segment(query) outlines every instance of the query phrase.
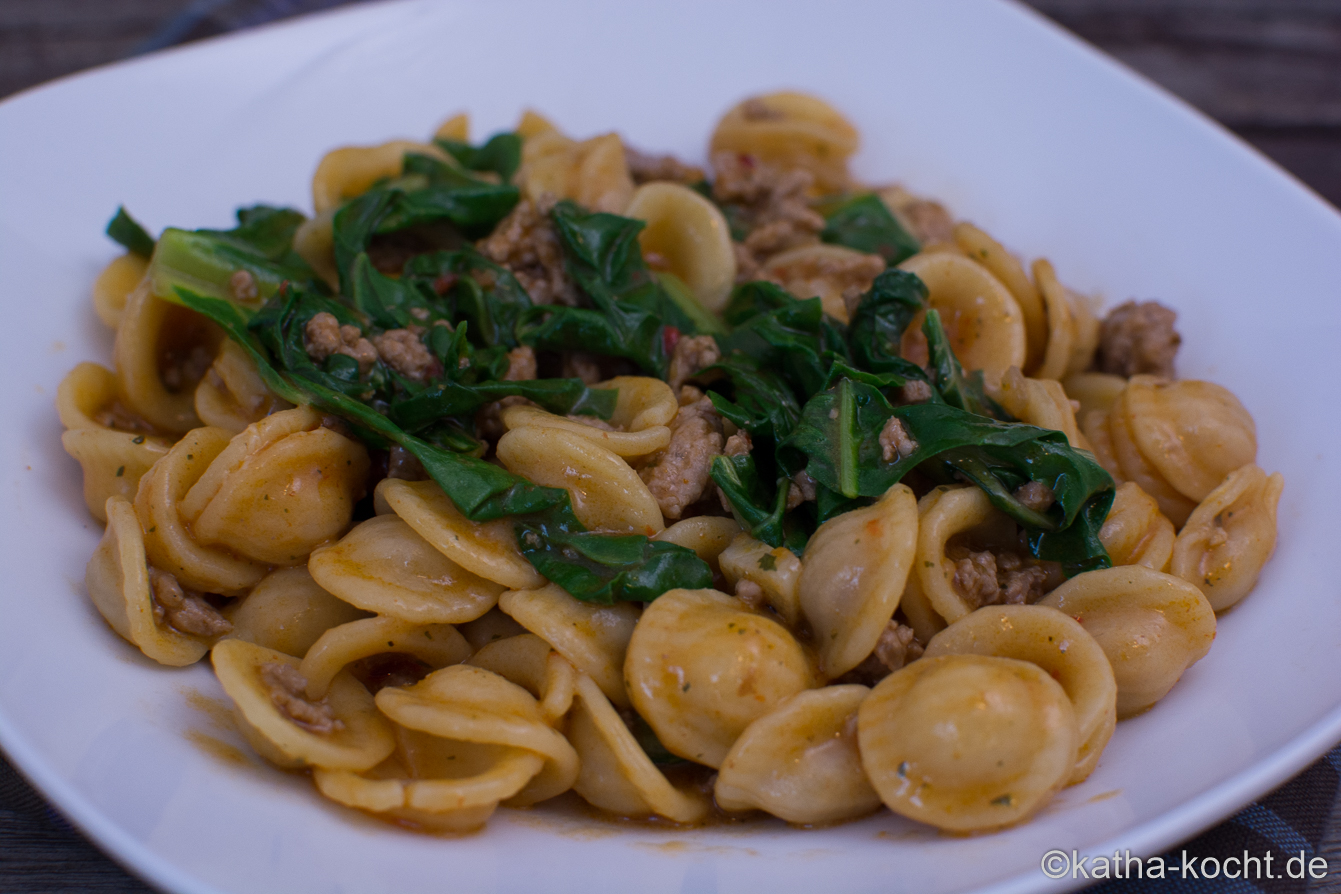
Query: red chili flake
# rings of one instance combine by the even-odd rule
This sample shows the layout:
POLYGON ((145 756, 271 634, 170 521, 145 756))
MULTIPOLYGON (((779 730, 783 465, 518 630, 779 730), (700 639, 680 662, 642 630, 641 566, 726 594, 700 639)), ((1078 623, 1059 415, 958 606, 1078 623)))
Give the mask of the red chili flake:
POLYGON ((435 279, 432 286, 436 294, 440 295, 444 295, 448 292, 456 285, 459 280, 459 276, 453 273, 448 272, 442 274, 435 279))
POLYGON ((680 331, 674 326, 667 325, 663 327, 662 332, 663 346, 667 355, 671 354, 679 340, 681 335, 680 331))

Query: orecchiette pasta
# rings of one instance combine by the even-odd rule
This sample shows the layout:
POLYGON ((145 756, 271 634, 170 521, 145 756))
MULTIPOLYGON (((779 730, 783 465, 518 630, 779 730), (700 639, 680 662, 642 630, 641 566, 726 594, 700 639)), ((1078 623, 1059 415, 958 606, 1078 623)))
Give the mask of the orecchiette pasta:
POLYGON ((820 526, 808 544, 797 586, 799 605, 816 638, 822 672, 832 679, 857 666, 871 653, 898 606, 918 544, 918 514, 916 498, 906 485, 895 485, 873 506, 844 513, 820 526))
POLYGON ((642 185, 635 191, 625 212, 626 216, 645 221, 647 225, 639 235, 640 245, 645 257, 652 258, 656 264, 683 281, 707 310, 717 312, 725 307, 736 277, 736 263, 728 225, 720 210, 707 199, 683 185, 665 182, 656 182, 642 185))
POLYGON ((1268 475, 1254 463, 1230 473, 1193 511, 1172 546, 1171 573, 1198 586, 1216 612, 1232 607, 1252 589, 1263 566, 1274 550, 1277 532, 1276 512, 1284 478, 1278 473, 1268 475))
POLYGON ((895 812, 949 831, 965 832, 1002 827, 1026 819, 1068 780, 1075 768, 1078 740, 1074 711, 1063 687, 1036 664, 1009 658, 956 654, 922 659, 884 679, 861 704, 857 718, 860 755, 870 781, 886 805, 895 812))
POLYGON ((607 606, 579 602, 557 586, 550 585, 540 589, 509 591, 500 598, 500 608, 529 631, 541 637, 566 658, 579 670, 592 678, 612 702, 622 707, 629 705, 623 671, 629 640, 638 621, 637 609, 627 603, 607 606))
POLYGON ((1208 652, 1215 635, 1216 622, 1213 610, 1200 591, 1182 579, 1135 564, 1081 574, 1059 587, 1037 604, 1057 609, 1076 619, 1099 644, 1108 658, 1117 683, 1117 711, 1119 718, 1133 716, 1163 698, 1186 670, 1208 652))
POLYGON ((466 114, 447 119, 429 141, 340 148, 322 158, 312 182, 314 215, 263 205, 238 210, 236 229, 146 231, 121 209, 107 232, 127 249, 94 283, 93 309, 115 333, 114 370, 82 362, 58 386, 64 449, 81 464, 87 509, 107 527, 86 569, 87 594, 114 632, 163 666, 210 660, 247 741, 277 767, 309 770, 318 792, 337 803, 409 827, 460 834, 480 828, 499 807, 528 807, 569 791, 607 813, 687 825, 759 810, 798 826, 843 822, 883 808, 954 834, 1000 829, 1033 816, 1057 790, 1093 774, 1120 720, 1152 707, 1212 645, 1217 616, 1251 591, 1274 547, 1282 478, 1258 468, 1255 425, 1244 405, 1217 384, 1174 378, 1175 312, 1152 302, 1125 302, 1104 318, 1042 258, 1027 267, 989 234, 903 187, 861 184, 847 170, 859 136, 840 112, 817 98, 783 91, 739 102, 720 119, 703 165, 629 148, 616 132, 575 141, 537 113, 473 146, 466 114))
MULTIPOLYGON (((927 306, 938 311, 955 354, 967 370, 982 370, 989 384, 995 384, 1009 367, 1022 367, 1027 356, 1024 318, 1014 297, 987 269, 960 256, 944 253, 917 255, 902 264, 900 268, 918 276, 929 289, 927 306)), ((906 356, 925 355, 925 341, 921 336, 920 319, 915 318, 904 334, 906 356)))
POLYGON ((1067 782, 1081 782, 1092 772, 1115 727, 1117 687, 1111 666, 1101 647, 1078 622, 1056 610, 1040 605, 989 606, 969 614, 940 632, 926 645, 925 658, 957 654, 976 654, 1018 659, 1038 665, 1062 685, 1075 711, 1078 740, 1077 764, 1067 782))
POLYGON ((790 822, 801 824, 833 823, 871 813, 880 806, 880 799, 865 776, 857 748, 856 711, 869 691, 862 685, 838 685, 797 693, 749 724, 723 759, 714 789, 717 804, 727 811, 761 809, 790 822))
POLYGON ((668 750, 684 758, 713 767, 720 767, 733 742, 747 726, 782 699, 813 686, 814 678, 806 656, 797 641, 777 623, 746 610, 738 600, 713 590, 674 590, 662 595, 645 610, 630 638, 624 669, 630 700, 668 750))
POLYGON ((475 620, 494 606, 504 587, 466 570, 427 543, 406 522, 396 515, 380 515, 361 523, 338 542, 313 551, 307 567, 320 585, 345 601, 362 609, 414 623, 454 624, 475 620))

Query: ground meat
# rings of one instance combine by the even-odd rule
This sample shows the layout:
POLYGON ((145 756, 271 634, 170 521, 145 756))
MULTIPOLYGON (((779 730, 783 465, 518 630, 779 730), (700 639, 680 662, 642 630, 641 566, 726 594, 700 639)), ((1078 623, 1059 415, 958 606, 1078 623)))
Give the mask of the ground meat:
POLYGON ((818 242, 825 220, 809 206, 808 195, 814 183, 813 173, 802 169, 784 169, 765 163, 745 154, 726 152, 713 155, 712 162, 716 177, 712 188, 717 202, 732 206, 733 218, 749 231, 743 241, 736 244, 738 271, 737 280, 743 282, 755 278, 760 264, 769 256, 796 246, 818 242))
POLYGON ((917 197, 898 185, 879 190, 879 195, 906 230, 922 244, 954 243, 954 222, 948 211, 939 203, 917 197))
POLYGON ((1054 491, 1044 483, 1037 481, 1029 481, 1014 491, 1014 497, 1022 504, 1028 508, 1038 512, 1042 512, 1051 506, 1055 501, 1054 491))
POLYGON ((441 365, 420 339, 424 329, 417 326, 406 328, 389 330, 373 337, 372 341, 381 360, 388 366, 415 382, 423 382, 441 373, 441 365))
POLYGON ((549 209, 523 198, 510 214, 499 223, 491 235, 480 241, 477 246, 484 255, 509 270, 536 304, 560 304, 575 306, 578 302, 578 290, 565 273, 560 241, 548 216, 549 209))
POLYGON ((305 328, 304 345, 306 352, 313 361, 319 364, 335 353, 352 357, 358 362, 361 375, 366 375, 378 358, 378 353, 372 342, 363 337, 359 327, 352 325, 340 325, 338 320, 333 314, 323 311, 312 317, 305 328))
POLYGON ((873 652, 859 665, 834 682, 841 683, 855 683, 872 686, 893 672, 921 657, 924 651, 924 644, 917 640, 912 628, 891 619, 882 631, 873 652))
POLYGON ((150 566, 148 571, 155 622, 165 624, 181 633, 206 638, 215 638, 232 632, 234 626, 228 621, 198 593, 184 590, 173 575, 150 566))
POLYGON ((685 184, 698 184, 706 179, 704 172, 701 168, 686 164, 669 155, 651 155, 626 146, 624 150, 626 163, 630 174, 636 185, 657 181, 666 181, 685 184))
POLYGON ((528 346, 520 346, 508 352, 509 367, 503 378, 506 381, 515 381, 534 380, 537 376, 537 365, 534 350, 528 346))
POLYGON ((241 303, 253 302, 258 296, 258 289, 254 276, 248 271, 244 269, 239 269, 232 274, 229 280, 229 288, 235 300, 241 303))
POLYGON ((882 457, 885 463, 891 463, 908 457, 916 451, 918 444, 909 436, 900 419, 896 416, 892 416, 881 430, 878 440, 882 450, 882 457))
POLYGON ((904 404, 913 404, 924 403, 932 398, 932 390, 930 384, 921 380, 910 380, 901 389, 900 396, 904 404))
POLYGON ((1095 364, 1100 371, 1125 377, 1141 374, 1150 374, 1172 378, 1174 374, 1174 359, 1182 339, 1175 330, 1176 312, 1154 301, 1141 302, 1129 301, 1113 309, 1102 322, 1095 364))
POLYGON ((193 389, 214 363, 214 352, 204 344, 193 344, 184 351, 178 350, 169 351, 160 370, 160 377, 166 389, 171 393, 177 394, 193 389))
POLYGON ((602 380, 602 375, 597 358, 593 355, 578 351, 571 351, 562 353, 561 368, 561 376, 567 378, 578 378, 588 386, 596 384, 602 380))
POLYGON ((729 457, 748 455, 752 450, 752 439, 746 430, 739 430, 726 439, 723 454, 729 457))
POLYGON ((760 585, 747 579, 741 579, 735 586, 735 595, 748 607, 755 610, 760 610, 767 604, 764 592, 760 585))
POLYGON ((874 280, 887 267, 884 258, 875 254, 846 254, 840 257, 825 254, 765 270, 764 277, 780 285, 798 297, 808 297, 827 293, 831 288, 838 291, 850 315, 858 305, 862 297, 869 291, 874 280))
POLYGON ((267 686, 272 702, 283 715, 300 727, 310 732, 324 735, 343 729, 344 725, 334 714, 332 709, 325 701, 315 702, 309 701, 305 696, 307 680, 296 668, 285 662, 273 661, 262 664, 259 670, 262 681, 267 686))
POLYGON ((722 355, 714 337, 710 335, 680 337, 675 343, 670 361, 667 382, 677 393, 686 381, 701 370, 718 361, 722 355))
POLYGON ((648 465, 640 469, 640 475, 657 501, 664 516, 670 519, 679 519, 687 507, 700 499, 707 487, 712 458, 722 453, 723 439, 721 421, 709 399, 696 389, 687 386, 681 389, 679 412, 670 424, 671 440, 667 447, 653 455, 648 465))
POLYGON ((994 604, 1032 604, 1062 583, 1061 567, 1054 562, 1040 562, 1030 557, 1023 557, 1009 550, 994 552, 988 550, 974 551, 960 548, 946 553, 955 564, 956 569, 951 586, 974 608, 994 604))
POLYGON ((788 486, 788 494, 786 502, 787 511, 794 509, 803 503, 815 500, 816 496, 816 481, 803 469, 792 476, 788 486))

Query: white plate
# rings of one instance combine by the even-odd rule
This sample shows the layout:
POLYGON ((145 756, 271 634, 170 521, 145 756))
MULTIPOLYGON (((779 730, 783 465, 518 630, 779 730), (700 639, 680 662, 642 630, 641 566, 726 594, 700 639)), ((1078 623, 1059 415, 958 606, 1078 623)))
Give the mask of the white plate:
POLYGON ((655 9, 614 1, 555 5, 401 3, 351 9, 115 66, 15 97, 0 106, 0 271, 7 331, 4 365, 10 420, 0 439, 7 495, 0 546, 6 583, 0 602, 0 745, 49 798, 116 857, 161 887, 184 892, 659 891, 1027 891, 1050 888, 1037 867, 1049 848, 1157 853, 1282 782, 1341 737, 1341 601, 1333 574, 1335 507, 1341 504, 1334 348, 1341 336, 1341 217, 1222 130, 1021 8, 987 0, 889 2, 861 5, 676 3, 655 9), (1228 385, 1258 419, 1261 465, 1286 473, 1278 550, 1255 593, 1221 621, 1216 647, 1154 711, 1120 725, 1096 773, 1020 829, 969 839, 942 837, 886 814, 835 829, 801 831, 770 823, 695 831, 615 826, 576 814, 501 811, 483 834, 452 841, 406 833, 322 802, 305 779, 263 767, 219 717, 221 693, 206 665, 176 672, 153 665, 111 633, 83 595, 83 567, 100 533, 81 505, 79 467, 62 452, 52 400, 56 383, 77 360, 110 361, 110 343, 86 297, 95 274, 117 251, 100 230, 122 201, 149 226, 227 226, 234 206, 262 200, 308 207, 308 180, 320 154, 336 145, 425 136, 452 111, 470 110, 479 135, 511 125, 524 105, 539 108, 577 136, 617 128, 637 146, 699 159, 716 116, 745 94, 789 85, 827 96, 861 128, 864 144, 856 170, 867 179, 902 179, 1031 256, 1049 255, 1068 284, 1119 299, 1157 297, 1180 310, 1181 372, 1228 385))

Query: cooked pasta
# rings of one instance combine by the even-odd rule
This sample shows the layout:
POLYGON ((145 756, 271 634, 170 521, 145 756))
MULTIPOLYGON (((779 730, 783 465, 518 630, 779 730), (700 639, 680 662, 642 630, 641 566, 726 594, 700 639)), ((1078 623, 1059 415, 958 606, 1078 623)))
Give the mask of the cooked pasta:
POLYGON ((610 815, 691 824, 763 813, 801 827, 845 822, 886 809, 951 833, 990 831, 1028 820, 1060 789, 1103 771, 1103 751, 1125 718, 1152 708, 1212 646, 1217 615, 1251 592, 1275 546, 1282 477, 1260 468, 1253 417, 1224 387, 1174 376, 1174 312, 1154 302, 1126 302, 1104 315, 1045 258, 1023 259, 976 225, 897 184, 863 184, 848 168, 859 133, 838 109, 812 96, 780 91, 732 106, 711 134, 706 168, 629 147, 617 132, 577 139, 529 110, 512 130, 472 143, 468 116, 449 117, 428 140, 335 149, 319 161, 312 184, 313 215, 262 205, 241 209, 235 229, 147 232, 121 208, 107 230, 126 249, 93 284, 93 311, 116 335, 111 367, 80 363, 56 392, 65 449, 81 467, 87 511, 107 527, 85 571, 88 595, 113 632, 157 664, 181 668, 208 656, 247 742, 274 766, 309 773, 320 796, 373 817, 435 832, 470 833, 501 809, 533 806, 568 792, 610 815))

